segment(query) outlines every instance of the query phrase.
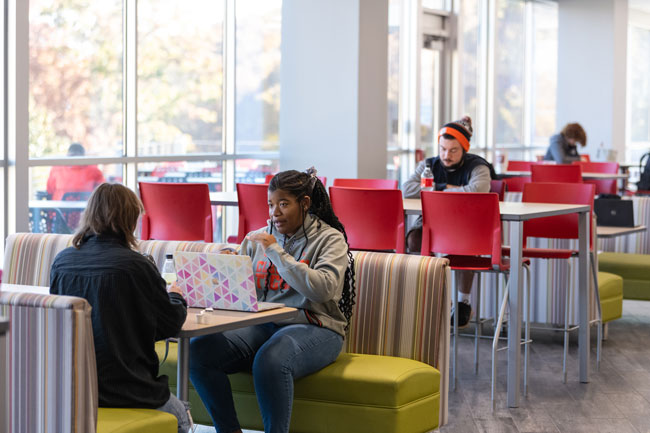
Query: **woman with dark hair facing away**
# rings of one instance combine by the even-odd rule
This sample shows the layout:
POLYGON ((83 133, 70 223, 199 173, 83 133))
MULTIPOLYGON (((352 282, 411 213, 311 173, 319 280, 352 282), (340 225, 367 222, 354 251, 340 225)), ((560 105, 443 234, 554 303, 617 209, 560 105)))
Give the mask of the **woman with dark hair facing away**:
POLYGON ((104 183, 97 188, 90 197, 79 228, 72 241, 73 245, 58 254, 51 268, 50 281, 50 294, 84 297, 93 309, 91 314, 97 367, 99 407, 150 408, 167 412, 177 417, 179 433, 186 433, 191 425, 186 406, 170 393, 167 376, 158 376, 159 359, 155 351, 155 341, 178 335, 186 317, 186 304, 177 286, 171 286, 169 292, 154 263, 136 251, 137 241, 134 235, 138 219, 143 210, 141 202, 131 190, 121 185, 104 183))
POLYGON ((565 164, 580 160, 580 156, 577 151, 577 143, 584 147, 587 141, 586 133, 580 124, 576 123, 569 123, 563 128, 561 132, 550 137, 550 143, 546 154, 544 160, 554 161, 559 164, 565 164))
POLYGON ((218 433, 241 432, 234 406, 228 374, 243 371, 251 371, 266 433, 289 433, 295 380, 313 373, 335 361, 341 350, 345 333, 348 327, 354 303, 354 262, 348 246, 344 228, 333 211, 325 188, 312 168, 306 172, 286 171, 274 175, 268 187, 269 226, 249 233, 241 244, 240 253, 252 256, 258 299, 265 301, 279 302, 300 310, 295 318, 277 323, 264 324, 195 338, 190 343, 190 378, 210 414, 218 433))

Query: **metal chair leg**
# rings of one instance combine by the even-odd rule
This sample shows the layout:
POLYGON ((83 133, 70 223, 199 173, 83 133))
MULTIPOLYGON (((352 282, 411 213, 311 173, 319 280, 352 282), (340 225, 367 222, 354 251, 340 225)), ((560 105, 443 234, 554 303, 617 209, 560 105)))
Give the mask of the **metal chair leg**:
POLYGON ((457 279, 455 274, 456 273, 452 272, 452 277, 453 295, 452 304, 454 308, 453 339, 453 354, 452 377, 452 388, 455 392, 457 383, 457 369, 458 347, 458 313, 457 309, 458 295, 457 279))
POLYGON ((523 394, 526 398, 528 389, 529 352, 530 348, 530 323, 531 319, 530 312, 530 304, 531 302, 530 297, 531 289, 530 291, 531 282, 530 267, 525 264, 523 266, 526 271, 526 289, 525 293, 526 299, 526 319, 525 326, 524 349, 524 390, 523 394))
MULTIPOLYGON (((570 294, 571 290, 570 289, 572 285, 569 282, 565 291, 565 307, 564 334, 563 363, 563 377, 562 382, 565 383, 567 382, 567 364, 569 341, 569 329, 570 294)), ((572 274, 571 272, 572 268, 570 260, 568 262, 568 271, 570 277, 572 274)))
POLYGON ((478 374, 479 364, 479 344, 481 333, 481 326, 482 326, 480 318, 481 296, 481 292, 480 288, 481 282, 481 275, 482 274, 478 273, 477 278, 477 282, 478 288, 476 293, 477 295, 475 320, 476 322, 474 344, 474 366, 475 374, 478 374))
POLYGON ((498 343, 503 323, 508 302, 508 283, 506 279, 505 288, 497 323, 495 325, 495 331, 493 339, 492 352, 491 393, 492 408, 495 410, 496 400, 496 389, 497 371, 496 367, 497 359, 498 343))

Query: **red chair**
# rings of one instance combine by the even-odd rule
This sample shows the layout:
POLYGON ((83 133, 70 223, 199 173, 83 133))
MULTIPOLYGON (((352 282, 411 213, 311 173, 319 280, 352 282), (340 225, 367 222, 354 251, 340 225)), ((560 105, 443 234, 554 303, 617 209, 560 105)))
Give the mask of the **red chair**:
POLYGON ((582 176, 582 171, 580 165, 566 164, 557 164, 553 165, 549 164, 535 164, 531 166, 531 178, 532 182, 548 182, 571 183, 583 183, 582 176))
MULTIPOLYGON (((531 181, 531 177, 513 177, 504 179, 507 186, 507 190, 513 192, 519 192, 523 191, 523 184, 531 181)), ((507 166, 507 171, 525 171, 529 172, 531 165, 535 164, 535 162, 527 161, 513 160, 509 160, 507 166)))
POLYGON ((350 188, 333 186, 329 188, 330 200, 334 211, 345 228, 350 248, 356 250, 365 250, 380 251, 393 250, 399 253, 405 253, 405 240, 404 211, 401 191, 396 189, 350 188))
POLYGON ((590 155, 588 154, 583 154, 581 155, 580 156, 580 161, 583 162, 590 162, 590 155))
MULTIPOLYGON (((421 255, 428 255, 435 253, 445 254, 450 261, 450 270, 509 273, 510 261, 502 259, 501 234, 501 224, 498 195, 494 193, 433 192, 421 192, 423 225, 421 255)), ((508 298, 506 287, 493 342, 492 386, 493 392, 492 397, 494 402, 496 381, 496 348, 508 298)), ((452 383, 455 388, 458 330, 458 315, 454 314, 453 378, 452 383)), ((478 371, 478 341, 481 335, 478 316, 475 334, 475 371, 478 371)), ((524 386, 526 390, 527 380, 528 350, 525 354, 524 386)), ((527 319, 525 333, 526 337, 522 344, 528 344, 529 327, 527 319)), ((529 317, 528 288, 526 292, 527 318, 529 317)), ((454 294, 452 299, 457 299, 458 286, 454 285, 454 294)), ((477 315, 480 310, 480 296, 477 296, 478 303, 476 307, 477 315)), ((480 272, 478 284, 480 288, 480 272)))
POLYGON ((507 171, 530 171, 530 169, 531 165, 535 164, 535 162, 529 161, 513 160, 509 160, 507 166, 507 171))
POLYGON ((490 185, 490 192, 497 193, 499 198, 499 201, 504 201, 505 197, 506 187, 506 183, 502 180, 491 180, 490 185))
MULTIPOLYGON (((578 214, 572 214, 564 215, 533 219, 525 222, 523 229, 523 245, 522 256, 528 258, 551 259, 563 259, 567 260, 578 255, 578 251, 571 249, 559 249, 531 248, 527 247, 527 241, 529 237, 559 239, 579 239, 578 214)), ((592 222, 595 186, 591 184, 571 183, 552 183, 534 182, 525 185, 522 197, 522 202, 584 204, 591 206, 590 218, 592 222)), ((565 323, 563 328, 564 340, 563 379, 566 383, 566 367, 569 339, 568 333, 578 327, 568 327, 570 290, 568 288, 565 292, 565 323)), ((590 260, 592 273, 597 286, 597 276, 593 252, 594 242, 593 236, 590 236, 590 260)), ((597 360, 600 361, 600 355, 602 330, 598 319, 598 329, 597 360)), ((597 289, 596 294, 599 316, 600 318, 600 302, 597 289)), ((504 255, 509 255, 509 248, 504 248, 504 255)))
POLYGON ((197 183, 159 183, 139 182, 140 196, 144 206, 145 212, 142 218, 142 226, 141 239, 174 240, 193 241, 202 240, 206 242, 213 242, 212 216, 208 185, 197 183))
POLYGON ((362 179, 342 178, 338 178, 334 179, 333 186, 338 187, 363 188, 386 189, 398 189, 398 180, 380 179, 362 179))
MULTIPOLYGON (((273 174, 267 174, 265 177, 265 184, 269 184, 271 180, 275 175, 273 174)), ((318 176, 318 177, 323 185, 324 186, 326 186, 327 181, 327 177, 322 176, 318 176)))
MULTIPOLYGON (((619 171, 619 164, 615 162, 590 162, 576 161, 572 164, 581 166, 582 173, 598 173, 617 174, 619 171)), ((594 184, 596 188, 595 191, 596 195, 603 194, 618 194, 617 180, 613 179, 593 180, 589 179, 584 181, 584 183, 589 183, 594 184)))
POLYGON ((268 197, 268 184, 253 184, 237 183, 236 187, 238 199, 238 215, 239 213, 238 234, 235 240, 231 235, 227 240, 230 243, 241 243, 246 235, 250 232, 268 225, 269 216, 268 197))

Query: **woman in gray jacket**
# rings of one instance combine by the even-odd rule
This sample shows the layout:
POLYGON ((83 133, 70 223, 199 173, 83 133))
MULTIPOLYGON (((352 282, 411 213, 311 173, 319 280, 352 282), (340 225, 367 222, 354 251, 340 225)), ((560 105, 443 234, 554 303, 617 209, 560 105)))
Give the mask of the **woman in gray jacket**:
POLYGON ((345 231, 332 209, 326 190, 316 175, 315 170, 311 169, 306 172, 290 171, 282 172, 273 177, 268 188, 269 226, 250 233, 241 244, 240 253, 251 256, 255 275, 258 299, 281 303, 299 309, 300 313, 292 320, 261 325, 196 338, 191 341, 190 370, 191 380, 208 410, 218 433, 241 432, 234 407, 232 393, 227 375, 239 371, 252 371, 258 401, 267 433, 288 433, 293 399, 293 384, 295 380, 315 372, 332 363, 340 353, 354 303, 354 262, 348 246, 345 231))
POLYGON ((587 141, 586 133, 580 124, 576 123, 570 123, 565 126, 559 134, 553 135, 550 139, 549 147, 545 156, 544 160, 554 161, 559 164, 569 164, 574 161, 580 161, 580 156, 577 151, 577 143, 584 147, 587 141))

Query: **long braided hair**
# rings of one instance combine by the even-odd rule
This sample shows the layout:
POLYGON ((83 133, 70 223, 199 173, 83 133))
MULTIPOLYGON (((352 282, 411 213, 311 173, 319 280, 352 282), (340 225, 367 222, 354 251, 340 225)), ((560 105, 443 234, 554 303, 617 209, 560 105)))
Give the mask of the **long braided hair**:
MULTIPOLYGON (((321 220, 342 233, 347 244, 347 235, 344 228, 332 208, 326 189, 316 174, 316 170, 312 167, 305 172, 301 172, 294 170, 283 171, 275 175, 271 180, 268 189, 270 193, 279 190, 288 192, 299 200, 306 196, 310 197, 311 204, 307 212, 318 217, 318 228, 321 228, 321 220)), ((348 330, 355 302, 355 284, 354 259, 348 247, 348 266, 345 273, 342 295, 338 305, 347 322, 344 330, 348 330)), ((300 258, 309 240, 304 225, 305 215, 303 215, 302 226, 306 241, 298 257, 300 258)), ((270 265, 264 289, 264 300, 268 292, 270 283, 270 265)), ((273 223, 269 227, 272 235, 273 223)))

